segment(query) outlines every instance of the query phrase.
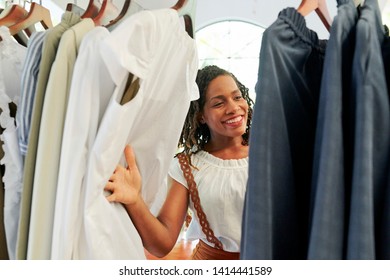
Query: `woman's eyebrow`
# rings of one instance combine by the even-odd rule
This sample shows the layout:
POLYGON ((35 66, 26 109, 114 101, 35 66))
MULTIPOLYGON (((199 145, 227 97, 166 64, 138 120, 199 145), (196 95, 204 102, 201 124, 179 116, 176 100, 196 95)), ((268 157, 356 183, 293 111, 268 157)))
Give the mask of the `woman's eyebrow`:
MULTIPOLYGON (((214 99, 225 99, 225 95, 221 94, 222 95, 217 95, 212 97, 207 100, 210 101, 214 99)), ((238 89, 233 90, 230 94, 233 95, 239 93, 240 93, 242 92, 238 89)))

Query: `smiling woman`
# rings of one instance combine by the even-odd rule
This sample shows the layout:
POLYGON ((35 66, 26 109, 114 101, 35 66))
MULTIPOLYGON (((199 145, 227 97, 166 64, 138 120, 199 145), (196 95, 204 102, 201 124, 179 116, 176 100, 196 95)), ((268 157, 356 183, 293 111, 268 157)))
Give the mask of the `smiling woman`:
MULTIPOLYGON (((245 133, 247 122, 248 107, 249 105, 243 97, 234 79, 228 75, 220 75, 208 84, 207 95, 200 119, 202 125, 206 124, 210 132, 210 138, 212 141, 208 142, 208 147, 210 151, 216 152, 214 146, 220 148, 225 146, 218 141, 225 142, 229 137, 233 138, 239 136, 239 141, 241 142, 241 136, 245 133)), ((233 157, 229 154, 228 158, 235 158, 237 155, 233 157)))
POLYGON ((111 194, 106 198, 111 202, 120 202, 124 205, 141 238, 145 249, 153 255, 161 258, 166 256, 174 248, 187 213, 188 208, 195 214, 188 233, 188 240, 199 240, 192 254, 191 259, 239 259, 241 232, 241 223, 248 170, 248 143, 253 103, 249 96, 247 88, 230 72, 213 65, 205 67, 198 71, 196 79, 200 98, 191 102, 178 144, 184 151, 174 158, 168 171, 170 185, 167 197, 157 217, 150 212, 141 195, 141 175, 138 170, 135 157, 131 147, 126 146, 125 155, 128 167, 118 166, 115 170, 105 188, 111 194))

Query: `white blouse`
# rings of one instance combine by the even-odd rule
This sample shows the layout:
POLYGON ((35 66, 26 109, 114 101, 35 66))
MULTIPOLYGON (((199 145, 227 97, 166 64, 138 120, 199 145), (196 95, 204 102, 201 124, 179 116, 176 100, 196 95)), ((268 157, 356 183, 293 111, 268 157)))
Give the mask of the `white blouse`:
POLYGON ((13 102, 15 105, 19 105, 20 93, 20 82, 23 65, 27 52, 27 48, 17 43, 11 35, 7 26, 0 26, 0 89, 0 125, 4 130, 0 137, 3 144, 4 156, 0 160, 0 164, 5 165, 5 173, 2 178, 5 190, 4 197, 4 223, 5 227, 8 251, 10 259, 16 259, 16 249, 18 226, 20 214, 20 206, 22 187, 22 175, 23 165, 22 158, 19 149, 17 134, 17 128, 15 124, 15 120, 11 115, 9 107, 9 103, 13 102))
MULTIPOLYGON (((199 169, 192 169, 192 174, 197 185, 202 208, 213 231, 215 236, 222 242, 224 250, 232 252, 240 252, 241 229, 242 217, 245 193, 248 174, 248 158, 227 160, 220 159, 204 151, 200 151, 191 158, 192 164, 199 169)), ((208 242, 200 227, 194 204, 190 200, 190 209, 194 213, 193 220, 187 233, 188 239, 200 239, 213 247, 215 245, 208 242)), ((187 182, 184 177, 177 158, 175 158, 171 164, 169 175, 175 180, 188 188, 187 182)))

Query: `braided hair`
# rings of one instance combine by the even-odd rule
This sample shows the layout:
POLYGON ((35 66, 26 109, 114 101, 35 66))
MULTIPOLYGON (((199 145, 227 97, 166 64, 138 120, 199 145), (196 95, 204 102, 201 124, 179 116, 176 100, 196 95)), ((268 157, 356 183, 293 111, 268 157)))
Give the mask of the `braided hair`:
POLYGON ((203 150, 205 145, 210 139, 210 132, 207 124, 201 124, 199 120, 199 116, 202 111, 206 101, 206 93, 210 82, 219 76, 223 75, 227 75, 233 78, 242 94, 243 98, 248 102, 248 116, 246 130, 242 136, 243 140, 242 145, 249 145, 249 134, 253 110, 252 108, 254 103, 249 94, 249 89, 239 82, 235 76, 231 73, 214 65, 207 66, 198 71, 196 81, 199 89, 200 99, 191 102, 189 110, 186 117, 179 141, 179 148, 183 148, 184 152, 190 161, 190 155, 196 153, 201 150, 203 150))

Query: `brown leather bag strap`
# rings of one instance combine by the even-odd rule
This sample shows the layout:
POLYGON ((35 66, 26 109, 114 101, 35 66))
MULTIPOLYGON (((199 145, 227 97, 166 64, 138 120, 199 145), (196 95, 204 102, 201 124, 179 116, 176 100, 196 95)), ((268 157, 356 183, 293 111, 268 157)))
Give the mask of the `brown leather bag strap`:
POLYGON ((192 200, 199 219, 202 230, 206 236, 207 240, 215 244, 215 248, 223 250, 222 242, 216 238, 212 229, 211 229, 205 213, 204 213, 200 204, 200 200, 198 190, 190 167, 186 156, 183 152, 177 155, 179 160, 180 166, 184 176, 187 182, 190 195, 191 199, 192 200))

